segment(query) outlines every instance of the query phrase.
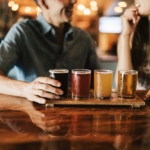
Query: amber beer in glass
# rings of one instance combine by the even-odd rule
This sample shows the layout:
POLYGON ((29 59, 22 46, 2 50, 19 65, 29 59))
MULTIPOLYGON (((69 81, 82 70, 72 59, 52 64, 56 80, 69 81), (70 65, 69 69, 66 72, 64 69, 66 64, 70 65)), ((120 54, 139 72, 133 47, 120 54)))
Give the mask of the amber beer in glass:
POLYGON ((85 69, 73 69, 72 72, 72 97, 76 99, 85 99, 89 98, 90 92, 91 76, 91 70, 85 69))
POLYGON ((61 85, 60 89, 64 92, 62 96, 61 94, 61 98, 66 98, 67 97, 68 87, 68 71, 69 73, 68 69, 53 69, 49 70, 49 71, 51 79, 52 78, 59 81, 61 84, 61 85))
POLYGON ((98 69, 100 70, 94 70, 94 97, 100 99, 110 99, 111 97, 112 86, 113 72, 112 70, 104 70, 98 69))
POLYGON ((138 76, 138 72, 134 70, 119 70, 118 73, 118 96, 119 98, 130 99, 134 99, 136 95, 136 89, 138 76))

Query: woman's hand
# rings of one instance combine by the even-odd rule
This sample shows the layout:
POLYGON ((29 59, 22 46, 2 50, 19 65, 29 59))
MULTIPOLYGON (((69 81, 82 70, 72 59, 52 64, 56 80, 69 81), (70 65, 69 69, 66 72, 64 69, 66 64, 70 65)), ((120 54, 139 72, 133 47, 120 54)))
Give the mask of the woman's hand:
POLYGON ((139 6, 134 7, 136 6, 131 7, 133 8, 126 9, 126 10, 122 16, 121 17, 123 30, 122 28, 122 34, 126 34, 124 35, 128 34, 130 35, 134 30, 137 24, 140 19, 140 18, 137 7, 139 6))
POLYGON ((144 98, 144 100, 146 100, 150 99, 150 89, 146 94, 144 98))
POLYGON ((34 82, 28 83, 26 84, 23 89, 22 95, 28 99, 28 100, 36 102, 42 104, 44 104, 46 100, 45 100, 46 98, 53 99, 58 99, 61 97, 59 96, 63 94, 63 91, 60 89, 59 88, 61 85, 62 84, 58 81, 48 77, 38 77, 38 78, 33 81, 34 82))

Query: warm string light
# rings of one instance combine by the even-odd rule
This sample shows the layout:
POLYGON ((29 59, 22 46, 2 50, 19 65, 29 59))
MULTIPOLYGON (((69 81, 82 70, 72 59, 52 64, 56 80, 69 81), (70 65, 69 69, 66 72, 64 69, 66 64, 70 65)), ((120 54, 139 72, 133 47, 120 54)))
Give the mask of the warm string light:
POLYGON ((24 9, 25 13, 30 13, 32 9, 30 8, 32 7, 25 7, 25 11, 24 9))
POLYGON ((16 5, 14 1, 10 1, 9 0, 8 5, 12 10, 13 11, 17 11, 19 9, 19 5, 17 3, 16 5))
POLYGON ((85 7, 86 8, 83 4, 79 4, 77 8, 78 10, 83 11, 84 11, 85 7))
POLYGON ((118 2, 118 6, 123 8, 127 7, 127 3, 123 1, 119 1, 121 2, 118 2))
POLYGON ((39 7, 32 7, 28 6, 24 7, 24 6, 19 7, 19 5, 13 1, 9 1, 8 3, 8 7, 10 7, 12 11, 18 11, 18 8, 20 10, 21 8, 22 13, 25 13, 30 14, 34 12, 38 13, 37 14, 37 15, 41 12, 42 12, 41 8, 39 7))
POLYGON ((13 1, 9 1, 8 4, 9 7, 11 7, 16 3, 13 1))
POLYGON ((120 7, 115 7, 114 10, 116 13, 122 13, 123 11, 124 10, 120 7))
POLYGON ((90 15, 91 13, 90 9, 86 8, 86 10, 85 8, 83 12, 84 14, 85 15, 90 15))
POLYGON ((18 4, 14 4, 11 8, 12 8, 12 11, 17 11, 19 9, 19 5, 18 4))
POLYGON ((123 1, 119 1, 121 2, 118 2, 118 6, 114 8, 114 11, 117 13, 122 13, 123 12, 123 8, 126 8, 127 7, 127 3, 123 1))
MULTIPOLYGON (((89 3, 90 7, 91 8, 87 8, 84 4, 79 4, 77 7, 77 9, 83 13, 85 15, 91 15, 92 11, 95 12, 93 11, 98 11, 98 6, 96 1, 93 0, 89 3)), ((127 7, 127 3, 123 1, 119 1, 121 2, 118 2, 118 6, 114 8, 114 11, 117 13, 121 13, 123 12, 123 8, 127 7)), ((18 11, 19 7, 20 6, 13 1, 9 1, 8 4, 9 7, 11 7, 12 11, 18 11)), ((32 9, 32 8, 28 6, 29 7, 25 7, 24 12, 27 13, 31 13, 32 9)), ((41 11, 42 10, 38 7, 35 8, 37 13, 38 15, 41 11)))
POLYGON ((90 8, 88 8, 83 4, 78 4, 77 9, 83 13, 85 15, 91 15, 92 11, 97 11, 98 9, 97 2, 93 0, 90 2, 90 8))

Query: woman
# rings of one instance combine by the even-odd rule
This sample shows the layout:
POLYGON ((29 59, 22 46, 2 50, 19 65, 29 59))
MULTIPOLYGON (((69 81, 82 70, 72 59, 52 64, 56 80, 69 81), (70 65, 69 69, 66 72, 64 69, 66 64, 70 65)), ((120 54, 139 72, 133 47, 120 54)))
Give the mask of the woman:
MULTIPOLYGON (((116 71, 116 82, 117 80, 117 74, 118 70, 123 69, 138 70, 139 74, 138 75, 138 89, 145 89, 149 90, 150 88, 150 37, 150 28, 149 24, 150 16, 150 0, 135 0, 134 6, 126 10, 125 13, 121 16, 122 22, 123 27, 122 32, 119 38, 118 45, 118 63, 116 71)), ((146 98, 150 97, 150 91, 146 94, 146 98)))

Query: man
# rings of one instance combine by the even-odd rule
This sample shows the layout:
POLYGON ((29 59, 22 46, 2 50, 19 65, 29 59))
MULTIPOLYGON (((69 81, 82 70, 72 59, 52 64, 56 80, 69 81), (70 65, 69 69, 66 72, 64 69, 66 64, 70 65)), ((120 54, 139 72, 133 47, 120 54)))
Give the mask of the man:
POLYGON ((77 28, 71 26, 69 22, 71 21, 73 12, 73 7, 77 0, 36 0, 42 11, 42 14, 39 15, 36 20, 27 20, 20 22, 16 24, 11 28, 9 32, 0 46, 0 93, 18 96, 25 97, 31 101, 37 102, 41 104, 45 103, 45 98, 54 99, 59 99, 63 92, 60 88, 60 82, 53 79, 49 78, 49 69, 58 68, 63 68, 71 70, 77 68, 84 68, 93 70, 99 67, 99 62, 95 53, 95 47, 92 40, 89 35, 85 32, 77 28), (15 66, 17 76, 17 80, 12 80, 6 76, 9 70, 15 66))

